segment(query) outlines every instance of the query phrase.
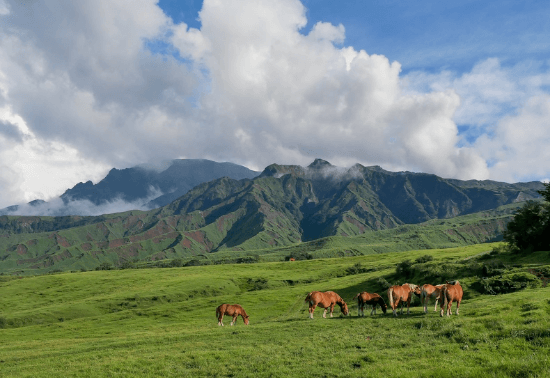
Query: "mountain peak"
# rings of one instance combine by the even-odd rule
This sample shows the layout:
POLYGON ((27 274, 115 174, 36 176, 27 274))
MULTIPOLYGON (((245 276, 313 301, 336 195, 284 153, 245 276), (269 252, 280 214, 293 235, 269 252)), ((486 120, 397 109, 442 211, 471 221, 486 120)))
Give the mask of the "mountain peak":
POLYGON ((318 158, 316 158, 313 163, 311 163, 308 167, 308 168, 315 169, 320 169, 330 167, 334 167, 332 164, 325 160, 318 158))

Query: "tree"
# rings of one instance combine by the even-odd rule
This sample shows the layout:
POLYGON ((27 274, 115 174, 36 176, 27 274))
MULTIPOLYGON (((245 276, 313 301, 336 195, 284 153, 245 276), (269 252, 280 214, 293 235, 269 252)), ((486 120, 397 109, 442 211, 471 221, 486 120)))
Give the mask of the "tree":
POLYGON ((504 240, 509 243, 512 249, 518 252, 525 252, 546 250, 550 250, 550 183, 544 183, 545 189, 537 192, 544 198, 545 202, 528 201, 524 206, 517 211, 512 221, 508 223, 507 229, 504 233, 504 240))

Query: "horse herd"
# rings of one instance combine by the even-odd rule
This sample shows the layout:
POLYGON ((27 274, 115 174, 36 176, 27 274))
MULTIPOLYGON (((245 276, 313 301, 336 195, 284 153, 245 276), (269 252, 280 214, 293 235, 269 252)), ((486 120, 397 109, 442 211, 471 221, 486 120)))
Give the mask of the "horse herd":
MULTIPOLYGON (((427 284, 420 286, 413 284, 406 283, 402 285, 394 285, 387 290, 387 296, 394 316, 397 316, 397 307, 401 302, 401 314, 403 314, 403 306, 407 303, 407 314, 409 314, 410 304, 413 294, 419 296, 425 314, 427 310, 428 303, 431 298, 435 299, 435 304, 434 311, 437 311, 437 303, 440 302, 440 317, 445 312, 447 316, 451 316, 451 307, 453 302, 457 303, 456 310, 456 314, 459 315, 459 307, 464 293, 459 281, 450 281, 445 284, 435 285, 427 284)), ((328 310, 331 318, 333 316, 334 306, 338 305, 345 316, 349 314, 348 306, 344 300, 336 293, 332 291, 323 292, 317 291, 313 291, 306 296, 305 301, 309 306, 309 317, 313 320, 313 314, 316 307, 324 308, 323 317, 324 319, 328 310)), ((384 300, 378 293, 360 292, 352 300, 358 299, 358 317, 364 316, 364 309, 365 305, 372 305, 371 315, 376 313, 377 306, 379 306, 385 315, 388 308, 384 300)), ((223 316, 227 315, 232 317, 231 325, 234 325, 238 317, 241 316, 245 324, 249 325, 249 317, 243 308, 237 304, 232 305, 226 304, 222 304, 216 308, 216 315, 218 319, 218 325, 223 326, 223 316)))

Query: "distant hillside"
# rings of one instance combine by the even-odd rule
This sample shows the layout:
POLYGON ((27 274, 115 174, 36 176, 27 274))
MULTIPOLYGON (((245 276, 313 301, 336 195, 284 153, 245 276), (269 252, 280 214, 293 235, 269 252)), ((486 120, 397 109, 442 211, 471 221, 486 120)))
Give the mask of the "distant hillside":
POLYGON ((406 243, 424 248, 470 244, 498 240, 516 208, 525 200, 538 198, 537 190, 544 186, 540 183, 507 184, 488 181, 467 181, 447 180, 434 175, 406 172, 389 172, 377 167, 365 167, 358 164, 349 169, 341 169, 321 160, 317 160, 308 167, 270 165, 255 179, 236 180, 225 177, 200 184, 170 204, 150 211, 136 211, 92 217, 0 217, 0 271, 71 269, 91 269, 105 262, 118 266, 129 262, 174 259, 209 258, 222 253, 237 256, 249 251, 271 250, 334 236, 349 237, 387 230, 386 244, 393 239, 400 226, 438 220, 450 220, 450 224, 429 224, 413 233, 406 243))
POLYGON ((60 197, 61 201, 47 203, 43 201, 34 201, 24 206, 16 205, 0 210, 0 215, 20 214, 25 215, 51 215, 55 216, 99 214, 110 212, 117 212, 121 210, 108 211, 110 208, 137 209, 145 210, 163 206, 180 197, 199 184, 223 177, 228 177, 237 180, 256 177, 259 173, 242 166, 228 162, 222 163, 201 159, 179 159, 165 162, 159 165, 142 165, 124 169, 112 169, 105 178, 95 185, 90 181, 80 183, 69 189, 60 197))

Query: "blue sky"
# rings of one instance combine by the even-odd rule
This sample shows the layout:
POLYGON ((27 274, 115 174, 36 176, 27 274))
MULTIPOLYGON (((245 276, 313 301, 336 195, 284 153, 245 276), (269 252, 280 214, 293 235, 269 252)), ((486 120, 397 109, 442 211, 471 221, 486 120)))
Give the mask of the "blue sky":
POLYGON ((320 157, 338 166, 379 165, 390 171, 408 170, 461 179, 488 179, 510 182, 550 179, 550 3, 544 1, 433 1, 223 0, 133 0, 98 0, 31 2, 0 0, 0 208, 14 203, 56 197, 80 181, 100 181, 110 169, 176 158, 203 158, 219 161, 230 161, 259 171, 271 163, 305 165, 320 157))

